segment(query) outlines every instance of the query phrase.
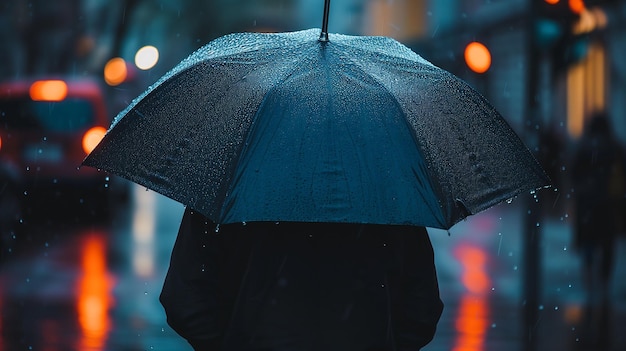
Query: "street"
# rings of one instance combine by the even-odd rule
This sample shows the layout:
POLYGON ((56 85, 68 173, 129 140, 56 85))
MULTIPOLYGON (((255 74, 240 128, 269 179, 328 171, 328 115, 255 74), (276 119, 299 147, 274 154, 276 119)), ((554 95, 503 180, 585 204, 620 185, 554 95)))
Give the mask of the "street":
MULTIPOLYGON (((11 254, 0 267, 0 351, 27 350, 91 350, 96 351, 191 350, 187 343, 168 327, 158 297, 168 265, 169 256, 183 211, 182 205, 139 186, 133 186, 128 204, 118 207, 110 220, 98 223, 30 225, 29 230, 30 244, 11 254)), ((534 326, 524 326, 522 221, 524 213, 517 202, 499 205, 454 226, 450 231, 430 230, 435 253, 442 298, 446 306, 435 338, 425 351, 473 351, 522 350, 528 331, 536 337, 536 350, 626 350, 626 336, 623 332, 626 316, 626 243, 623 236, 617 246, 613 285, 604 304, 593 294, 590 305, 581 283, 579 257, 571 246, 570 217, 547 218, 538 223, 542 228, 539 318, 534 326)))

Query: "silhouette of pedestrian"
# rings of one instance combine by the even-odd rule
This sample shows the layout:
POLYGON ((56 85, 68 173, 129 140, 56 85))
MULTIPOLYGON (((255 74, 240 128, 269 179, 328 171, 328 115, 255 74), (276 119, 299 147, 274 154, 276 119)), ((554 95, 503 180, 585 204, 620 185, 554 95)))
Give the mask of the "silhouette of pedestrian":
POLYGON ((623 161, 623 151, 621 146, 612 134, 609 118, 605 113, 596 113, 590 120, 588 125, 575 150, 572 168, 572 182, 574 190, 576 208, 575 233, 575 244, 583 258, 583 278, 590 296, 595 293, 598 287, 602 296, 606 297, 614 264, 614 244, 618 228, 617 224, 620 217, 618 213, 619 203, 624 196, 623 161))

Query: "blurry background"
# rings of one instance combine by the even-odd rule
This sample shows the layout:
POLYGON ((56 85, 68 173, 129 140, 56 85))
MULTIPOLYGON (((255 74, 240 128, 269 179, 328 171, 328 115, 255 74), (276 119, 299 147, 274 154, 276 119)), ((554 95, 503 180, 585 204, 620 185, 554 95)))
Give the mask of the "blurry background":
MULTIPOLYGON (((582 284, 580 255, 573 247, 572 225, 575 213, 569 167, 572 152, 594 111, 606 112, 618 141, 626 142, 626 1, 564 0, 332 0, 328 31, 358 35, 384 35, 397 39, 434 64, 466 80, 492 102, 533 151, 553 179, 553 189, 494 208, 454 227, 449 234, 432 231, 446 310, 438 333, 428 350, 575 350, 626 350, 626 338, 620 330, 626 321, 626 265, 623 221, 615 246, 614 272, 608 298, 597 305, 582 284)), ((12 170, 9 157, 0 159, 0 210, 3 214, 0 272, 0 350, 182 350, 185 344, 167 327, 157 299, 182 211, 181 205, 121 180, 107 177, 90 190, 116 192, 104 205, 83 210, 88 194, 58 205, 59 195, 35 197, 42 181, 28 187, 20 183, 22 169, 12 170), (35 216, 33 207, 42 201, 48 208, 35 216)), ((279 32, 321 27, 323 0, 11 0, 0 2, 0 81, 8 84, 0 94, 10 96, 18 81, 89 79, 97 84, 105 102, 108 122, 136 96, 193 51, 220 35, 242 31, 279 32)), ((11 151, 5 116, 9 105, 0 105, 0 156, 11 151)), ((616 219, 626 217, 623 189, 616 219)), ((42 145, 36 152, 47 156, 52 152, 42 145)), ((55 185, 62 182, 61 176, 52 178, 55 185)))

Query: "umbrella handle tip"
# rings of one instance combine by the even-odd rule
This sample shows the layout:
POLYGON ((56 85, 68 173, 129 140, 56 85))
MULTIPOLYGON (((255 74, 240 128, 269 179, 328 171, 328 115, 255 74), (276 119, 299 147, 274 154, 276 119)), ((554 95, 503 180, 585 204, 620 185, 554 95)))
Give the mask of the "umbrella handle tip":
POLYGON ((327 32, 322 31, 320 35, 319 40, 321 42, 327 42, 329 41, 329 37, 327 32))

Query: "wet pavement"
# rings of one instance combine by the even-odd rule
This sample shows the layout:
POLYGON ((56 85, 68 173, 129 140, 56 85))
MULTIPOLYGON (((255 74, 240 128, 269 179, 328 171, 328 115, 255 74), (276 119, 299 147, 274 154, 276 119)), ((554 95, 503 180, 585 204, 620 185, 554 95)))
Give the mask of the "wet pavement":
MULTIPOLYGON (((13 252, 0 264, 0 351, 27 350, 91 350, 95 351, 192 350, 167 325, 158 297, 183 210, 182 206, 155 193, 135 186, 128 205, 119 209, 111 221, 97 223, 32 225, 28 227, 29 246, 13 252)), ((528 340, 535 340, 534 350, 626 350, 626 334, 623 329, 626 323, 626 238, 618 242, 613 283, 604 300, 595 295, 588 297, 582 286, 578 256, 571 245, 570 218, 563 214, 541 220, 539 300, 532 326, 525 323, 524 281, 523 222, 525 213, 518 202, 498 206, 458 224, 449 231, 430 230, 435 251, 442 298, 446 306, 435 339, 424 351, 484 351, 528 349, 528 340)))

